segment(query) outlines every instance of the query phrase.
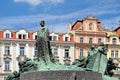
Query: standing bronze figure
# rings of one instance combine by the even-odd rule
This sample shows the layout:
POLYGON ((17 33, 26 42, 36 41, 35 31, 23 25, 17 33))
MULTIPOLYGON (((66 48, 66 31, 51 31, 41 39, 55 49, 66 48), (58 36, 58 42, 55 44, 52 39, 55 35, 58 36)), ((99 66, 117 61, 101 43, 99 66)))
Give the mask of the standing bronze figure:
POLYGON ((45 22, 43 21, 40 22, 40 27, 37 33, 37 38, 36 45, 38 52, 38 61, 41 60, 42 60, 46 63, 51 61, 52 56, 51 47, 50 49, 49 35, 49 31, 47 27, 45 26, 45 22))

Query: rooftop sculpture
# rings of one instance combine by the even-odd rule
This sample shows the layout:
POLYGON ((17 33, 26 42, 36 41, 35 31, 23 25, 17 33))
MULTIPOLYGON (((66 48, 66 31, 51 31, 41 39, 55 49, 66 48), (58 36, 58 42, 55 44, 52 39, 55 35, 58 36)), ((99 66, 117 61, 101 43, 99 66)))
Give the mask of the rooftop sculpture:
POLYGON ((26 61, 20 62, 19 63, 19 72, 16 71, 9 75, 8 76, 6 80, 31 80, 33 79, 29 79, 32 78, 35 80, 34 78, 38 77, 37 80, 39 80, 41 78, 44 80, 75 80, 80 80, 80 75, 84 80, 88 80, 88 76, 90 79, 89 80, 108 80, 119 80, 118 78, 110 77, 114 74, 110 71, 118 67, 113 63, 113 61, 111 59, 107 60, 106 53, 106 48, 105 48, 103 43, 102 42, 98 48, 96 48, 93 46, 91 46, 91 48, 88 52, 88 56, 83 58, 77 59, 74 61, 72 65, 68 66, 60 64, 59 63, 54 57, 51 51, 50 43, 49 38, 49 33, 48 29, 45 25, 45 22, 43 21, 40 22, 40 27, 37 33, 36 47, 37 47, 38 52, 37 56, 37 60, 36 61, 32 61, 32 60, 27 58, 26 61), (44 79, 48 76, 49 78, 50 79, 44 79), (66 74, 64 75, 58 74, 60 73, 66 74), (94 74, 93 75, 95 76, 89 76, 90 75, 94 74), (47 76, 42 74, 48 74, 47 75, 47 76), (63 79, 57 79, 59 78, 58 77, 59 77, 63 79), (28 76, 30 77, 26 77, 26 75, 28 76), (62 77, 66 78, 64 79, 62 78, 62 77), (52 75, 53 76, 50 76, 48 75, 52 75), (102 78, 100 76, 101 74, 102 78), (39 75, 37 74, 40 73, 39 75), (47 73, 52 73, 50 74, 47 73), (87 75, 82 75, 85 74, 87 75), (67 76, 70 75, 72 76, 67 76), (33 75, 34 73, 34 77, 33 75), (41 77, 39 77, 40 75, 41 77), (56 78, 54 78, 55 76, 56 78), (42 75, 44 76, 41 76, 42 75), (57 77, 56 76, 59 76, 57 77), (97 76, 99 77, 96 77, 97 76))

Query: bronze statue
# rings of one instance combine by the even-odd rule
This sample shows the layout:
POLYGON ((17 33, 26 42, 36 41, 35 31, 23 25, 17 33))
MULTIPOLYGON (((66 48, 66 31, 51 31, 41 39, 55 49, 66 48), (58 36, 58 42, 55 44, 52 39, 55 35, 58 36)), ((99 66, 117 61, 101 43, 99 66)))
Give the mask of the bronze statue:
POLYGON ((36 45, 38 52, 38 61, 41 60, 42 60, 46 63, 52 61, 53 57, 50 46, 49 37, 49 31, 47 27, 45 26, 45 22, 43 21, 41 21, 40 24, 41 25, 37 33, 37 38, 36 45))
POLYGON ((22 73, 33 70, 36 70, 37 68, 37 64, 34 63, 31 59, 27 58, 26 61, 20 62, 19 63, 19 72, 22 73))
POLYGON ((115 70, 116 68, 120 68, 120 67, 116 66, 118 65, 114 63, 112 58, 109 58, 108 62, 107 63, 107 67, 105 73, 106 75, 113 76, 114 72, 112 71, 115 70))
POLYGON ((20 80, 20 73, 16 71, 14 71, 14 72, 8 75, 6 79, 7 80, 20 80))

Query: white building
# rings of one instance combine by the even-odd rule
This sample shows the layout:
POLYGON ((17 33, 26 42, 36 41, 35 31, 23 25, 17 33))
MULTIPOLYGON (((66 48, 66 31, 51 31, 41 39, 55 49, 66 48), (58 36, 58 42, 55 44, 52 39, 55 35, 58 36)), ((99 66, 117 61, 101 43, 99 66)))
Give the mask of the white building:
MULTIPOLYGON (((0 30, 0 80, 5 80, 6 76, 10 73, 16 70, 18 71, 19 70, 18 61, 20 61, 26 59, 27 57, 32 59, 36 59, 36 57, 37 51, 35 46, 36 42, 36 38, 37 32, 29 31, 22 29, 21 29, 17 31, 11 30, 0 30)), ((51 48, 53 53, 56 59, 58 59, 58 61, 62 64, 71 64, 74 60, 74 36, 72 34, 64 33, 56 33, 52 32, 51 34, 50 32, 51 48)))

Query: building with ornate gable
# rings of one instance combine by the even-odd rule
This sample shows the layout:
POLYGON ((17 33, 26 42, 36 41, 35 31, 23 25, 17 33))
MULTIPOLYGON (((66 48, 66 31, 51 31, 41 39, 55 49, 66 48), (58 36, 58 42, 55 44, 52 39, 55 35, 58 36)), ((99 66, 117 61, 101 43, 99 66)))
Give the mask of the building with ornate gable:
POLYGON ((74 34, 75 48, 75 58, 77 59, 84 56, 87 56, 87 53, 91 46, 94 45, 96 48, 102 41, 105 45, 106 43, 106 32, 104 28, 101 23, 100 23, 96 17, 92 16, 88 16, 82 20, 77 20, 73 25, 69 24, 68 29, 69 27, 69 31, 67 32, 74 34))

